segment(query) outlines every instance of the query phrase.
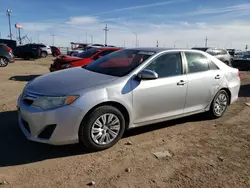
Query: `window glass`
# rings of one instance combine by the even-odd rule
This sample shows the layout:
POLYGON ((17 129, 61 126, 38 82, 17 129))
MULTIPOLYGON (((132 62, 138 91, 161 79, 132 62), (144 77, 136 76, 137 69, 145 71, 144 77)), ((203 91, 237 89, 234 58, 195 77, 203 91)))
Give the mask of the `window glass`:
POLYGON ((212 70, 217 70, 220 69, 216 66, 218 65, 216 65, 211 61, 209 61, 209 69, 212 70))
POLYGON ((149 51, 144 51, 127 49, 125 50, 119 50, 115 52, 109 54, 83 67, 84 68, 90 71, 91 71, 103 74, 121 77, 126 75, 130 73, 132 71, 139 65, 149 58, 151 56, 155 54, 155 52, 149 51))
POLYGON ((190 73, 194 73, 208 71, 209 69, 208 62, 209 60, 203 55, 198 53, 190 52, 185 52, 186 57, 188 66, 188 72, 190 73))
POLYGON ((157 73, 159 78, 174 76, 181 75, 182 73, 182 62, 180 53, 169 53, 162 55, 153 61, 150 65, 146 67, 146 69, 154 71, 157 73))
POLYGON ((76 55, 77 57, 84 58, 88 58, 92 56, 98 52, 99 50, 100 52, 100 49, 92 48, 88 50, 80 53, 76 55))

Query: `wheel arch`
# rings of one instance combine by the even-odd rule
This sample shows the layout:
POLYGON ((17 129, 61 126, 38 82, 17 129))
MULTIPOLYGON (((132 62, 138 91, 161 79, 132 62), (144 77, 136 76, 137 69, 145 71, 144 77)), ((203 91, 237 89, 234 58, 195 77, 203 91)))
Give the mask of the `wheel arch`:
POLYGON ((130 122, 130 116, 128 111, 126 107, 120 103, 119 102, 111 101, 104 101, 106 102, 102 102, 96 105, 89 110, 85 115, 82 120, 82 121, 86 120, 91 113, 97 108, 101 106, 112 106, 116 108, 123 114, 125 121, 125 130, 127 130, 129 126, 130 122))

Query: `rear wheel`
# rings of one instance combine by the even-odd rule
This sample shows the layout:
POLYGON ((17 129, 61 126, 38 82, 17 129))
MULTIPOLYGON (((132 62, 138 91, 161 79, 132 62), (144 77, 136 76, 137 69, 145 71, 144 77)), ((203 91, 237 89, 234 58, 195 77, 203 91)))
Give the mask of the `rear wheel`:
POLYGON ((0 57, 0 67, 5 67, 9 64, 9 60, 8 59, 4 57, 0 57))
POLYGON ((46 53, 48 52, 42 51, 41 53, 41 57, 44 58, 46 58, 48 54, 46 53))
POLYGON ((222 116, 223 116, 227 109, 229 101, 229 97, 226 91, 224 90, 220 90, 216 95, 214 98, 210 108, 210 111, 209 112, 212 118, 218 118, 222 116))
POLYGON ((89 115, 85 119, 82 123, 79 130, 79 138, 80 142, 84 144, 88 149, 94 151, 98 151, 106 149, 111 147, 117 143, 122 136, 125 130, 125 121, 124 117, 120 111, 116 108, 112 106, 102 106, 97 108, 89 115))

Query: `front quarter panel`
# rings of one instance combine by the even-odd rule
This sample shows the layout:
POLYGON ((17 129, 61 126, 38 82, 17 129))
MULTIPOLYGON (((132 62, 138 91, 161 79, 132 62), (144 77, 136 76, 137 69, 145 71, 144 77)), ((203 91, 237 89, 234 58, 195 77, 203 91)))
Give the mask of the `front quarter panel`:
POLYGON ((116 81, 111 84, 107 84, 106 86, 100 86, 87 89, 68 94, 71 95, 80 95, 80 97, 73 103, 70 105, 83 110, 83 113, 81 118, 83 119, 86 114, 93 108, 101 103, 114 102, 118 103, 124 106, 127 110, 129 114, 130 118, 131 121, 132 119, 132 94, 131 85, 130 81, 126 82, 126 81, 119 82, 121 81, 116 81))

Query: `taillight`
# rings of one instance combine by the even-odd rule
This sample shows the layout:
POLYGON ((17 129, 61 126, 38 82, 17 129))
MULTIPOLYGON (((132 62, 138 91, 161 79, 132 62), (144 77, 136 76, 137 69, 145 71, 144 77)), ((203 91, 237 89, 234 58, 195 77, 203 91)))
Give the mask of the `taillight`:
POLYGON ((239 78, 241 78, 241 74, 239 70, 238 73, 239 78))
POLYGON ((9 46, 4 46, 4 47, 7 52, 11 52, 11 48, 7 47, 9 46))

